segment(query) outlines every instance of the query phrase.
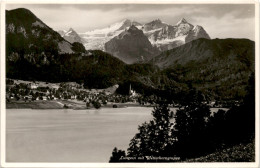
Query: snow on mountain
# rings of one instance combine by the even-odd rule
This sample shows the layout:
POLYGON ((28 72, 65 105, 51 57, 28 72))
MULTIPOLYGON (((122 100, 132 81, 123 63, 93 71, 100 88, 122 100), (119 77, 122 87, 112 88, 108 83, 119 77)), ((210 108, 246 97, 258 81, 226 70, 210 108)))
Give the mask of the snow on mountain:
POLYGON ((154 20, 148 23, 144 24, 143 29, 143 31, 148 32, 146 31, 150 31, 156 29, 162 28, 166 26, 167 26, 167 24, 162 22, 160 19, 155 19, 157 20, 154 20))
POLYGON ((171 25, 164 22, 159 19, 157 19, 143 25, 135 21, 132 21, 128 19, 123 20, 112 25, 102 29, 98 29, 79 34, 82 39, 84 45, 87 50, 94 49, 104 50, 104 46, 106 42, 117 36, 132 25, 143 31, 144 35, 146 36, 153 46, 155 46, 162 51, 171 49, 179 46, 196 39, 201 38, 205 38, 210 39, 209 35, 206 32, 201 26, 194 26, 187 21, 187 20, 183 18, 175 24, 177 25, 171 25))
POLYGON ((210 39, 209 35, 206 32, 201 26, 194 26, 186 21, 183 17, 180 21, 178 21, 176 25, 170 25, 163 22, 159 20, 156 20, 144 25, 143 28, 144 33, 148 38, 150 42, 160 50, 163 51, 171 49, 179 46, 196 39, 201 38, 205 38, 210 39))
POLYGON ((72 34, 72 30, 70 30, 63 35, 65 36, 70 36, 72 34))
POLYGON ((158 55, 159 53, 158 49, 155 47, 153 47, 148 39, 144 34, 142 30, 138 29, 136 26, 132 25, 127 29, 126 29, 121 33, 117 36, 105 43, 105 51, 109 53, 123 61, 128 64, 132 64, 133 63, 146 61, 150 60, 154 56, 158 55))
POLYGON ((83 33, 79 34, 83 40, 84 45, 87 50, 94 49, 104 50, 104 47, 105 43, 112 39, 114 37, 118 35, 126 29, 130 27, 132 25, 134 25, 140 28, 141 28, 142 25, 139 23, 134 21, 128 20, 130 19, 126 19, 111 25, 105 28, 101 29, 97 29, 83 33))
POLYGON ((90 31, 88 31, 82 34, 91 35, 97 35, 99 34, 110 35, 108 34, 117 30, 123 25, 126 20, 123 20, 123 21, 113 24, 105 28, 101 29, 97 29, 90 31))
POLYGON ((61 30, 57 32, 65 39, 71 43, 77 42, 82 43, 82 39, 81 38, 78 34, 74 29, 70 28, 68 31, 64 30, 61 30))
POLYGON ((178 21, 176 25, 184 24, 189 23, 183 18, 179 21, 178 21))
POLYGON ((64 36, 67 31, 65 30, 58 30, 57 32, 62 36, 64 36))
POLYGON ((203 38, 211 39, 210 38, 210 37, 207 33, 202 26, 196 25, 185 38, 186 43, 196 39, 203 38))

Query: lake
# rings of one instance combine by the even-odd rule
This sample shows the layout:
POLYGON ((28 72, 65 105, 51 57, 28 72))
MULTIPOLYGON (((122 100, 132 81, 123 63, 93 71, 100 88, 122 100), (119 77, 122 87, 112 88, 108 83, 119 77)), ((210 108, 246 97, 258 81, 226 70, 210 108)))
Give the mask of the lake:
POLYGON ((126 108, 105 108, 98 110, 75 110, 69 109, 49 110, 21 109, 6 109, 6 117, 7 115, 6 124, 7 129, 6 140, 6 146, 7 162, 108 162, 114 147, 126 150, 130 141, 138 131, 138 125, 142 124, 144 121, 148 121, 152 118, 151 114, 152 108, 138 107, 130 107, 126 108))
MULTIPOLYGON (((114 148, 114 147, 125 150, 127 149, 130 141, 138 131, 138 126, 144 122, 153 119, 151 114, 152 108, 142 107, 130 107, 126 108, 103 108, 99 110, 78 110, 66 109, 50 110, 22 109, 6 109, 6 125, 7 129, 6 136, 6 146, 7 162, 108 162, 114 148)), ((211 109, 212 112, 215 112, 219 109, 211 109)))

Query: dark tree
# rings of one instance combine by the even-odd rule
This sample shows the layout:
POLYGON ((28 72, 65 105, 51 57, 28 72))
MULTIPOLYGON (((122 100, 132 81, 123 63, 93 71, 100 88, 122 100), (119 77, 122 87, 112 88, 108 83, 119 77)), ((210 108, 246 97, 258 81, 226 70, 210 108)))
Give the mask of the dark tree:
POLYGON ((111 163, 114 162, 120 162, 120 158, 121 158, 126 156, 125 151, 121 150, 119 150, 115 147, 113 150, 112 155, 110 158, 109 162, 111 163))
POLYGON ((176 146, 176 150, 179 156, 186 158, 187 157, 191 157, 198 156, 203 153, 208 149, 204 147, 208 144, 207 139, 206 131, 207 121, 210 115, 210 110, 208 106, 202 104, 197 106, 193 105, 187 106, 182 109, 177 110, 175 118, 175 130, 174 130, 177 141, 178 140, 175 145, 176 146))
POLYGON ((236 143, 245 142, 251 141, 254 137, 255 131, 255 76, 253 72, 250 77, 248 82, 247 93, 241 105, 239 106, 234 106, 227 111, 226 116, 226 123, 227 127, 226 130, 227 142, 232 144, 236 143))
POLYGON ((84 46, 82 46, 84 45, 78 42, 74 42, 73 44, 72 42, 72 49, 73 51, 81 53, 81 52, 84 53, 86 51, 84 46))
POLYGON ((131 156, 159 156, 164 155, 166 156, 171 154, 165 152, 167 148, 173 141, 171 134, 171 129, 173 124, 171 123, 170 119, 172 118, 172 114, 166 104, 162 103, 155 107, 153 111, 152 110, 153 119, 148 123, 146 122, 141 125, 138 129, 139 131, 131 141, 128 150, 128 155, 131 156))
POLYGON ((92 101, 93 106, 97 109, 99 109, 101 106, 101 104, 97 101, 92 101))

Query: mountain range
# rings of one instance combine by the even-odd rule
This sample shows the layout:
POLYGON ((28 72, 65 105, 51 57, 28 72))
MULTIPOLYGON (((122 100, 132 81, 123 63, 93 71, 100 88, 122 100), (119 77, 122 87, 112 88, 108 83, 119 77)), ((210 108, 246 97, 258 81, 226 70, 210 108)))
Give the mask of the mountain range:
POLYGON ((80 33, 80 35, 84 42, 83 42, 86 49, 99 49, 105 51, 104 44, 127 29, 132 25, 136 26, 138 29, 142 30, 144 34, 148 39, 152 45, 156 47, 161 51, 163 51, 177 47, 186 43, 193 40, 200 38, 204 38, 211 39, 207 33, 203 28, 203 27, 198 25, 194 26, 186 21, 183 17, 176 25, 171 25, 163 22, 159 19, 154 20, 145 24, 141 24, 135 21, 130 21, 128 18, 122 21, 114 24, 106 28, 93 30, 92 31, 88 31, 84 33, 80 33))
POLYGON ((58 31, 61 35, 63 37, 70 42, 75 42, 75 41, 83 43, 86 49, 89 50, 97 49, 105 51, 115 56, 123 61, 127 63, 131 63, 149 60, 151 59, 160 52, 175 48, 196 39, 202 38, 211 39, 207 33, 202 26, 197 25, 195 26, 189 23, 183 18, 175 25, 171 25, 163 22, 159 19, 154 20, 143 25, 137 22, 126 19, 120 22, 114 24, 106 28, 93 30, 83 33, 79 33, 79 36, 72 28, 68 31, 58 31), (135 33, 133 33, 133 27, 130 29, 131 26, 135 26, 135 33))
POLYGON ((161 51, 163 51, 171 49, 182 45, 193 40, 200 39, 198 38, 203 38, 210 39, 209 35, 207 33, 204 29, 203 27, 198 25, 194 26, 186 21, 183 17, 176 25, 170 25, 165 23, 158 19, 144 25, 143 28, 145 35, 148 37, 149 41, 161 51))
MULTIPOLYGON (((6 74, 7 78, 30 80, 36 80, 52 82, 75 81, 82 84, 87 88, 103 88, 111 86, 115 84, 119 84, 119 88, 123 88, 130 83, 137 92, 145 94, 160 93, 169 94, 173 97, 182 97, 183 93, 188 91, 191 86, 202 92, 208 100, 237 100, 242 98, 246 93, 247 82, 250 75, 254 70, 255 65, 254 61, 255 55, 254 50, 255 46, 254 42, 247 39, 209 39, 204 29, 199 26, 193 26, 183 19, 174 26, 168 25, 158 20, 142 25, 137 22, 129 21, 124 21, 125 25, 119 24, 109 27, 109 29, 99 29, 102 39, 104 34, 109 40, 103 43, 104 47, 110 54, 106 52, 98 50, 86 50, 84 46, 79 42, 73 42, 65 39, 65 34, 61 35, 45 24, 29 10, 21 8, 13 10, 6 11, 6 74), (155 43, 167 39, 177 39, 182 37, 186 41, 181 45, 168 50, 161 50, 150 41, 153 39, 155 43), (147 35, 147 32, 151 32, 154 30, 158 31, 158 35, 147 35), (114 32, 114 34, 109 34, 109 32, 114 32)), ((92 32, 92 37, 97 36, 97 31, 92 32)), ((67 35, 75 34, 67 30, 67 35)))

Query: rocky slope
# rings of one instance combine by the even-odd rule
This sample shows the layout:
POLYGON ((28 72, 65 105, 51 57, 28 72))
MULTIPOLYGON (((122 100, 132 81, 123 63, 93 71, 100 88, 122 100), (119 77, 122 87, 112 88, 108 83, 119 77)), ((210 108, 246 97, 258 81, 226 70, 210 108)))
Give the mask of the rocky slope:
POLYGON ((72 44, 62 38, 59 34, 49 27, 38 18, 30 11, 24 8, 20 8, 14 10, 6 11, 6 47, 7 61, 16 61, 20 59, 25 59, 35 64, 49 64, 51 60, 54 60, 54 56, 59 54, 70 53, 74 53, 72 44))
POLYGON ((132 25, 129 29, 127 29, 106 43, 105 44, 105 51, 120 59, 126 63, 130 64, 132 63, 139 62, 143 62, 149 60, 154 56, 158 54, 158 50, 152 46, 147 37, 143 34, 142 30, 139 30, 136 26, 132 25))

